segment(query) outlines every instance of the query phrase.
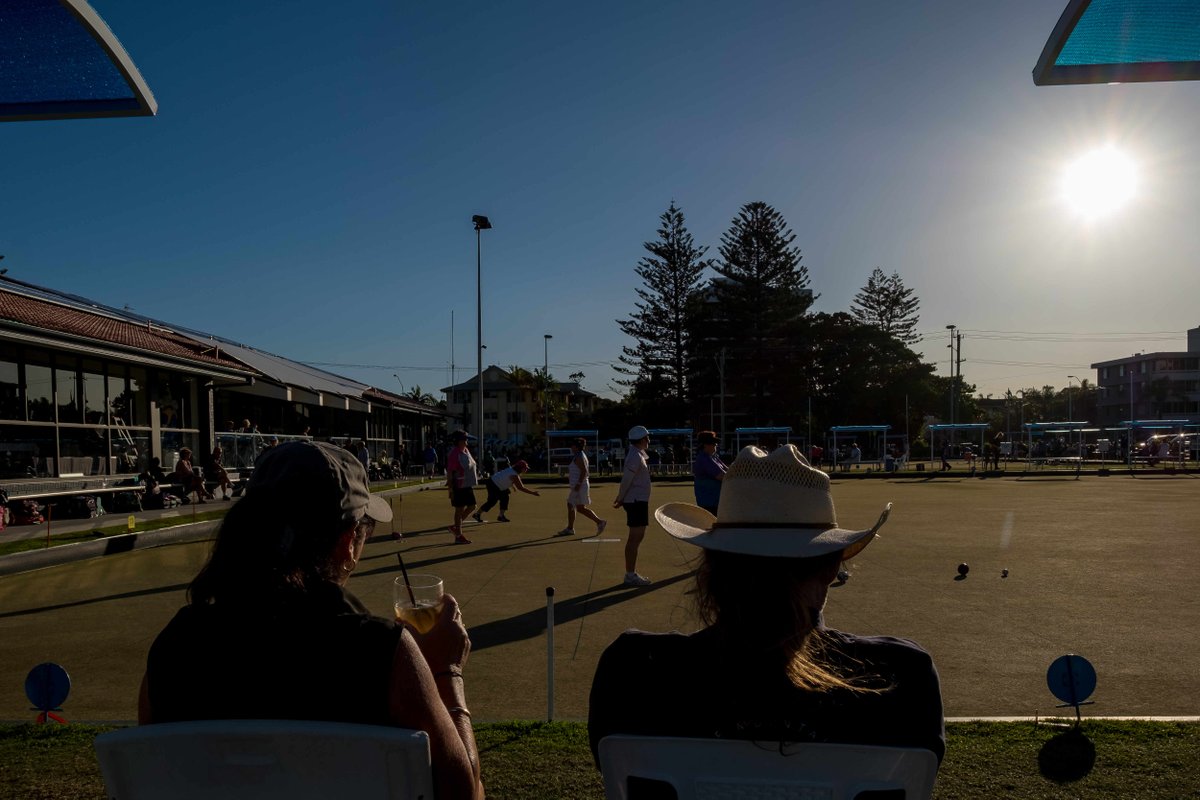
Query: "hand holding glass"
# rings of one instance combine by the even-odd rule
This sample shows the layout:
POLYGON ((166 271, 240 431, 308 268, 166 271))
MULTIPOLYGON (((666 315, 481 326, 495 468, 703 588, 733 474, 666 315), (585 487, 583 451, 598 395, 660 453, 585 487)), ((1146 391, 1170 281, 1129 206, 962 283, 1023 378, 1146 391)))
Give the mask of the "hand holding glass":
POLYGON ((425 574, 413 574, 405 577, 395 578, 393 590, 395 612, 397 621, 409 624, 420 634, 428 633, 438 620, 443 604, 443 580, 437 576, 425 574))

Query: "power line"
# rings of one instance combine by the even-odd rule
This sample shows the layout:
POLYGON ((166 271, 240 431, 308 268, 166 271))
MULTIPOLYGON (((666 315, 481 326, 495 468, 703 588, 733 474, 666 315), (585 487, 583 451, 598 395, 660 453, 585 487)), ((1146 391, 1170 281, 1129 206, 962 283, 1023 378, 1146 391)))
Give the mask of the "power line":
MULTIPOLYGON (((959 330, 972 334, 971 339, 985 340, 1028 342, 1093 343, 1110 343, 1146 341, 1178 341, 1182 338, 1180 331, 1106 332, 1084 332, 1012 331, 963 328, 959 330)), ((921 342, 930 339, 936 340, 946 335, 942 330, 920 332, 921 342)))
MULTIPOLYGON (((315 367, 330 367, 377 370, 436 371, 444 371, 448 369, 447 365, 430 366, 426 365, 408 365, 362 364, 354 363, 298 361, 304 364, 315 367)), ((613 362, 609 361, 590 361, 584 362, 552 363, 548 366, 563 369, 579 367, 590 367, 594 366, 611 367, 613 362)), ((533 365, 538 368, 542 365, 533 365)))

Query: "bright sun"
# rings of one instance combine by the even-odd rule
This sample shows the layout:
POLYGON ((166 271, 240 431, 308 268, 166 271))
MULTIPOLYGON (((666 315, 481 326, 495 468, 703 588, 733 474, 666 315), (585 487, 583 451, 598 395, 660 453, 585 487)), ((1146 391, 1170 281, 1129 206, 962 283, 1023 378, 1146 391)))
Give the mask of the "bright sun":
POLYGON ((1137 184, 1137 173, 1133 161, 1123 153, 1111 146, 1087 153, 1070 164, 1064 171, 1062 185, 1063 198, 1070 207, 1083 217, 1093 219, 1105 216, 1121 208, 1135 195, 1137 184))

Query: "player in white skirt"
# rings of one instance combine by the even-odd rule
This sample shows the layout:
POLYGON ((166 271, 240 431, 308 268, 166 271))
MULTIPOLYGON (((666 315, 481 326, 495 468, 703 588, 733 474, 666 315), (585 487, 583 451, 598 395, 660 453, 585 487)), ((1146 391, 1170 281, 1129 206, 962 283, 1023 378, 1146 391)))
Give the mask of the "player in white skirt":
POLYGON ((569 443, 572 451, 572 457, 569 467, 569 479, 570 489, 567 499, 567 513, 568 525, 557 534, 563 536, 575 535, 574 526, 577 512, 595 522, 597 535, 603 533, 607 523, 589 508, 590 503, 589 462, 585 451, 586 441, 581 437, 573 440, 569 443))

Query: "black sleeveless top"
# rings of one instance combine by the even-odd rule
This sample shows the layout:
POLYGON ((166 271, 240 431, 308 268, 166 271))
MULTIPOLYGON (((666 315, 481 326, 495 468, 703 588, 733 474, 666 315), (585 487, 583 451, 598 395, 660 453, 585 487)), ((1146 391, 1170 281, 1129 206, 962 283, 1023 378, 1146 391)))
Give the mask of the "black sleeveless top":
POLYGON ((190 605, 181 609, 155 640, 148 655, 147 670, 149 696, 154 722, 214 719, 297 719, 389 724, 388 693, 392 663, 402 629, 389 619, 372 616, 356 598, 333 583, 325 583, 274 608, 262 605, 190 605))
POLYGON ((690 635, 627 631, 610 644, 599 660, 591 690, 588 727, 591 746, 598 763, 598 742, 611 733, 737 739, 776 742, 827 742, 925 748, 934 752, 940 762, 946 750, 939 677, 929 654, 911 640, 885 636, 859 636, 824 627, 825 658, 841 669, 873 676, 867 685, 888 690, 878 695, 846 691, 810 692, 798 689, 787 679, 784 669, 734 647, 712 626, 690 635))

